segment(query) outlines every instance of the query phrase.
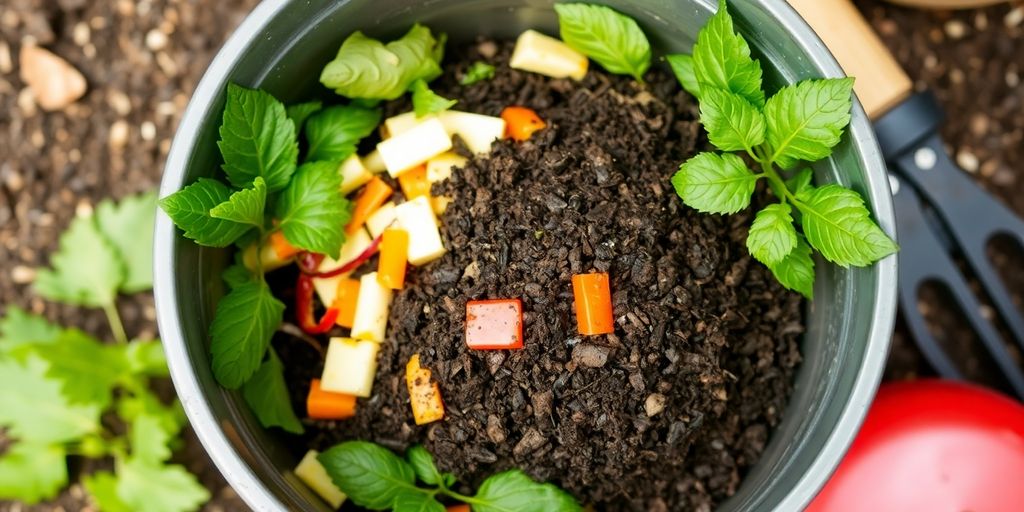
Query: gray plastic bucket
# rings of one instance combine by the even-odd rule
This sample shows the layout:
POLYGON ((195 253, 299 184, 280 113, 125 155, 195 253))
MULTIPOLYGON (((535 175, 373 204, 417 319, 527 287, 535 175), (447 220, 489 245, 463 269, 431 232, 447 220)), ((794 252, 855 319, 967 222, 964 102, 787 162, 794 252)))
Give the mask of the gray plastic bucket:
MULTIPOLYGON (((267 0, 254 10, 215 58, 191 100, 171 149, 161 187, 162 197, 201 177, 216 176, 220 159, 215 142, 228 81, 265 88, 284 101, 295 101, 323 91, 317 81, 321 69, 348 34, 358 29, 378 37, 396 37, 417 21, 448 33, 454 41, 469 40, 480 34, 509 39, 528 27, 556 33, 557 22, 549 0, 343 0, 339 1, 267 0)), ((895 314, 896 257, 890 257, 870 268, 846 270, 819 264, 815 302, 808 307, 808 331, 801 344, 804 358, 789 405, 762 458, 722 510, 799 510, 816 494, 841 459, 863 419, 881 377, 895 314)), ((290 473, 297 461, 274 432, 263 430, 238 394, 218 387, 210 371, 207 331, 217 299, 225 292, 218 276, 228 261, 227 251, 204 249, 181 237, 165 214, 158 215, 155 246, 156 297, 159 322, 175 385, 198 437, 230 484, 256 511, 326 510, 325 506, 290 473)), ((813 32, 783 0, 734 0, 730 6, 739 26, 763 61, 769 90, 803 78, 841 75, 840 68, 813 32)), ((832 158, 815 165, 817 180, 838 182, 864 192, 881 227, 893 233, 894 219, 885 168, 866 116, 858 105, 854 109, 849 133, 832 158)), ((637 19, 655 44, 657 53, 689 50, 698 31, 713 10, 713 0, 621 0, 611 5, 637 19)))

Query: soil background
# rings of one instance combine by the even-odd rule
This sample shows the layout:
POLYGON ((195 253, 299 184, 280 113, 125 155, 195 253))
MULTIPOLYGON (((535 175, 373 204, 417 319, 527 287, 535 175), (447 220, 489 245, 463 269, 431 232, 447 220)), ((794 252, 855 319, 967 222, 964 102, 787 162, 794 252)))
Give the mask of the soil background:
MULTIPOLYGON (((77 210, 90 208, 104 197, 120 197, 157 187, 172 135, 195 84, 219 46, 257 0, 0 0, 0 312, 11 303, 110 338, 102 313, 44 303, 28 291, 37 267, 44 265, 60 234, 77 210), (86 76, 90 88, 85 97, 63 111, 47 113, 35 106, 18 75, 18 51, 30 39, 68 60, 86 76)), ((1024 66, 1024 1, 970 11, 919 11, 889 5, 877 0, 856 2, 921 90, 931 88, 949 114, 942 133, 958 163, 1017 213, 1024 216, 1024 66)), ((191 434, 187 448, 177 455, 178 460, 199 474, 214 496, 204 511, 248 510, 219 475, 191 434)), ((897 329, 887 374, 889 379, 908 379, 930 373, 902 326, 897 329)), ((963 351, 966 369, 978 380, 991 381, 982 353, 955 321, 936 326, 943 340, 963 351)), ((121 301, 121 311, 130 334, 156 333, 152 297, 144 293, 121 301)), ((57 501, 33 507, 0 501, 0 511, 33 510, 88 510, 82 487, 73 484, 57 501)), ((1002 253, 1003 268, 1018 298, 1024 290, 1024 266, 1019 252, 1002 253)), ((922 301, 930 316, 941 318, 942 300, 922 301)))

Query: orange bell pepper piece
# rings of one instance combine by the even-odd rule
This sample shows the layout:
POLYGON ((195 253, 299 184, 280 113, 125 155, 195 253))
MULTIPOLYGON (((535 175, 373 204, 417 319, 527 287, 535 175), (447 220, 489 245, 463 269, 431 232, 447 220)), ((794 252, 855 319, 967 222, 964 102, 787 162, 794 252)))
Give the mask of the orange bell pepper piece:
POLYGON ((467 504, 457 504, 455 505, 451 505, 446 508, 446 512, 471 512, 471 507, 467 504))
POLYGON ((339 312, 336 321, 337 325, 348 328, 353 327, 356 306, 360 285, 360 281, 356 279, 346 278, 340 280, 338 284, 337 292, 334 303, 332 307, 337 308, 339 312))
POLYGON ((393 193, 393 189, 379 177, 375 176, 363 189, 359 195, 354 206, 351 218, 345 229, 346 233, 351 235, 357 232, 363 225, 369 216, 388 200, 393 193))
POLYGON ((321 387, 321 381, 313 378, 307 398, 307 414, 310 419, 340 420, 354 417, 356 409, 356 397, 352 395, 325 391, 321 387))
POLYGON ((430 197, 431 189, 431 184, 427 178, 427 170, 425 165, 422 164, 399 175, 398 180, 403 194, 407 200, 412 200, 418 197, 423 196, 430 197))
POLYGON ((510 106, 503 109, 500 116, 506 123, 506 131, 508 136, 517 141, 525 141, 529 139, 533 133, 546 127, 546 123, 542 120, 534 110, 525 107, 517 106, 510 106))
POLYGON ((282 231, 275 231, 269 236, 269 241, 275 253, 279 259, 284 260, 288 259, 298 254, 301 250, 291 245, 284 236, 282 231))
POLYGON ((421 425, 440 420, 444 417, 444 406, 438 384, 431 381, 431 370, 420 367, 419 354, 414 354, 406 365, 406 381, 410 397, 410 402, 416 424, 421 425))
POLYGON ((492 300, 484 300, 468 301, 466 311, 466 342, 469 349, 484 350, 519 349, 523 348, 522 319, 522 307, 520 299, 496 299, 492 300))
POLYGON ((377 279, 381 286, 395 290, 403 288, 406 272, 409 241, 409 235, 404 229, 388 228, 382 234, 378 267, 377 279))
POLYGON ((609 277, 607 273, 592 273, 588 274, 575 274, 572 279, 579 334, 588 335, 608 334, 614 332, 614 323, 609 282, 609 277))

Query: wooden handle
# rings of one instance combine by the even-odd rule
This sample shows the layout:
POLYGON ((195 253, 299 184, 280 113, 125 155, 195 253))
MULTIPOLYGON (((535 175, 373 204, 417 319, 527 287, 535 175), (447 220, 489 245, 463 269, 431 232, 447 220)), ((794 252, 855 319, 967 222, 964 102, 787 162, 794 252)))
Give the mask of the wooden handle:
POLYGON ((908 97, 912 91, 912 82, 868 24, 849 0, 789 0, 790 5, 798 11, 824 42, 848 75, 856 78, 855 91, 869 117, 874 120, 908 97))

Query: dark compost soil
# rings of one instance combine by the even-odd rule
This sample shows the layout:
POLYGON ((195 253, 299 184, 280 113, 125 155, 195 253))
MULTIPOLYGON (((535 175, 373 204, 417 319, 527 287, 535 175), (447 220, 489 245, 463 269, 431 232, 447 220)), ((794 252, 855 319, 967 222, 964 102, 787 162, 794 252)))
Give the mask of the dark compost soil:
MULTIPOLYGON (((450 252, 440 260, 411 271, 405 289, 395 295, 372 398, 359 402, 356 418, 340 422, 316 422, 307 440, 320 450, 347 439, 369 439, 400 450, 412 443, 424 443, 444 470, 451 470, 472 486, 499 470, 517 466, 538 479, 552 481, 603 510, 708 509, 734 492, 747 468, 757 460, 773 427, 780 419, 800 357, 796 343, 801 332, 801 298, 778 285, 764 267, 752 260, 744 245, 749 214, 728 217, 703 215, 683 206, 668 181, 680 163, 704 146, 694 101, 665 72, 650 73, 647 87, 594 70, 581 82, 551 79, 507 68, 510 43, 491 60, 499 69, 493 80, 462 88, 455 81, 468 64, 496 47, 488 41, 471 48, 468 58, 452 57, 444 78, 432 86, 442 95, 460 99, 459 109, 497 116, 509 103, 533 107, 550 126, 525 143, 499 142, 488 156, 475 159, 434 191, 455 198, 442 219, 442 236, 450 252), (525 349, 520 351, 470 351, 463 336, 466 300, 509 297, 523 299, 525 349), (571 274, 592 271, 610 273, 616 326, 614 335, 582 337, 576 333, 571 274), (443 421, 419 428, 413 423, 403 376, 406 361, 416 352, 433 372, 445 397, 447 415, 443 421)), ((298 357, 296 351, 314 354, 302 344, 289 344, 279 348, 290 374, 293 399, 299 404, 321 366, 298 357)), ((389 107, 393 114, 409 107, 403 104, 389 107)))

